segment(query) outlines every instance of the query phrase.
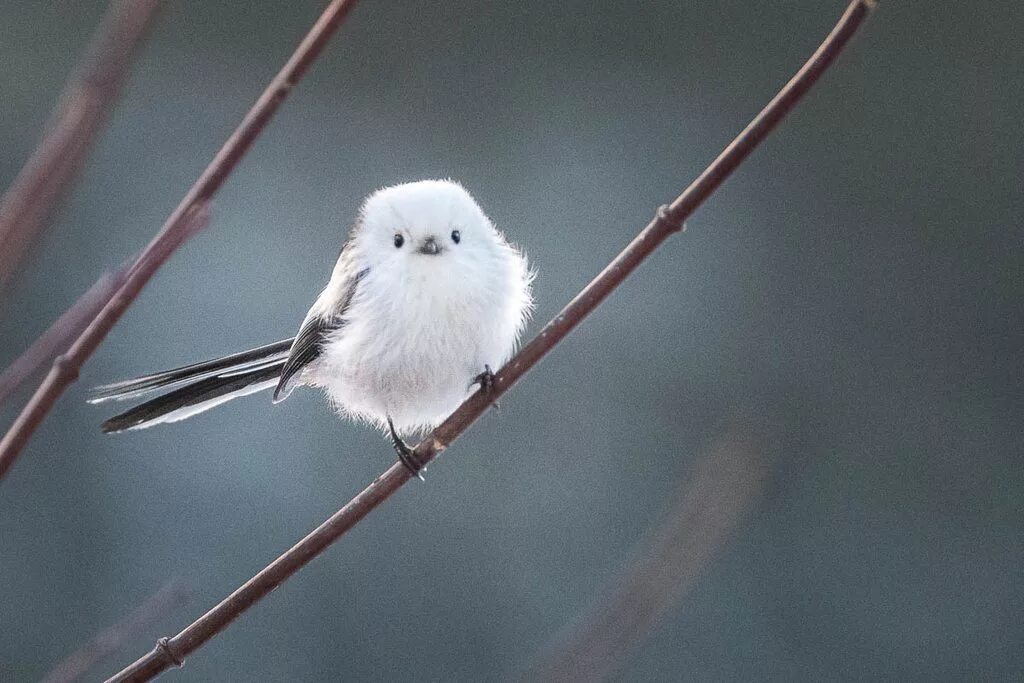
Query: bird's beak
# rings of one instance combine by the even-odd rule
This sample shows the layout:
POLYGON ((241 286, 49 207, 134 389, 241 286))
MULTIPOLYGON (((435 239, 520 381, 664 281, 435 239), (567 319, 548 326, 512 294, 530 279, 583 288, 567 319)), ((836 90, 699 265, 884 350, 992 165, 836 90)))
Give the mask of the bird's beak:
POLYGON ((426 255, 437 255, 441 253, 442 249, 440 245, 434 237, 429 237, 422 242, 418 250, 418 253, 426 255))

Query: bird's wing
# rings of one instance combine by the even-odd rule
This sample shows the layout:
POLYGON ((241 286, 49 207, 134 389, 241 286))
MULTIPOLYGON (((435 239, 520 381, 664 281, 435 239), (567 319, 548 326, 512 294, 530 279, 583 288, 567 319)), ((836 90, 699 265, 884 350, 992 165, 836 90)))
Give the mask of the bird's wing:
MULTIPOLYGON (((343 276, 339 287, 333 288, 329 285, 329 289, 321 296, 321 300, 330 292, 332 301, 328 306, 315 305, 307 315, 294 340, 273 396, 273 401, 277 403, 286 399, 300 379, 300 372, 321 354, 323 345, 329 335, 344 327, 346 320, 345 315, 356 293, 359 282, 368 273, 370 269, 356 270, 354 263, 348 263, 349 267, 342 270, 343 276)), ((340 259, 346 259, 345 249, 340 259)))

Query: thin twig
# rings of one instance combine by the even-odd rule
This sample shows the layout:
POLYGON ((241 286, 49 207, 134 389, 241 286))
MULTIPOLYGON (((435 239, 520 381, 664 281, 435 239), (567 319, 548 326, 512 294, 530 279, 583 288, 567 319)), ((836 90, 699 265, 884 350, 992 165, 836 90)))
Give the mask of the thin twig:
POLYGON ((99 279, 39 337, 16 359, 0 375, 0 406, 24 382, 28 380, 37 370, 68 348, 74 339, 78 337, 106 304, 114 293, 124 282, 130 269, 127 264, 116 270, 103 273, 99 279))
MULTIPOLYGON (((414 449, 418 462, 427 463, 435 458, 588 315, 671 234, 680 231, 689 216, 789 112, 838 55, 867 16, 873 3, 868 0, 854 0, 824 43, 797 74, 694 183, 670 205, 659 208, 656 218, 581 292, 496 374, 494 384, 487 392, 477 391, 414 449)), ((161 639, 153 650, 108 680, 112 681, 144 681, 181 662, 240 615, 327 548, 409 480, 411 475, 402 464, 397 462, 345 506, 221 602, 174 637, 161 639)))
POLYGON ((27 406, 0 442, 0 479, 6 474, 35 430, 44 419, 64 389, 74 380, 81 365, 93 352, 154 273, 193 232, 185 227, 197 213, 205 213, 206 206, 272 118, 279 106, 302 77, 358 0, 332 0, 284 66, 275 76, 236 129, 142 253, 127 281, 72 347, 75 352, 69 360, 74 361, 57 366, 38 389, 27 406))
POLYGON ((75 381, 84 362, 96 349, 116 322, 135 299, 149 279, 177 248, 194 234, 205 227, 209 219, 208 203, 193 205, 171 225, 166 238, 144 252, 131 268, 124 282, 112 295, 99 312, 65 352, 57 357, 45 379, 0 442, 0 478, 9 469, 28 440, 45 418, 67 386, 75 381))
POLYGON ((751 507, 762 487, 768 469, 752 434, 743 429, 733 429, 718 439, 690 477, 685 491, 618 581, 598 592, 598 605, 589 611, 590 616, 574 633, 556 640, 556 646, 520 678, 525 681, 598 681, 607 679, 622 664, 628 651, 644 640, 663 617, 676 607, 691 590, 704 569, 751 507))
POLYGON ((70 185, 75 173, 88 153, 119 94, 136 48, 158 5, 158 0, 112 0, 80 63, 67 84, 40 142, 0 202, 0 287, 10 279, 27 249, 70 185))
POLYGON ((68 683, 77 680, 101 659, 116 652, 130 639, 135 637, 174 609, 186 603, 190 596, 190 590, 179 580, 173 579, 117 623, 103 630, 87 643, 70 655, 63 659, 44 676, 41 683, 68 683))

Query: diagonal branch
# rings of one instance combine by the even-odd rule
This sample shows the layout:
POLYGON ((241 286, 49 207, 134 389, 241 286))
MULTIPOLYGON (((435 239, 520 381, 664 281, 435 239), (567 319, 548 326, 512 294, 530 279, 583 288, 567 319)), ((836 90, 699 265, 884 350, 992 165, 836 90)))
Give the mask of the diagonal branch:
POLYGON ((55 359, 49 372, 35 393, 0 442, 0 478, 9 469, 24 446, 52 408, 66 387, 75 381, 84 362, 96 349, 119 318, 138 295, 147 281, 178 247, 207 224, 209 219, 208 204, 204 203, 192 207, 170 226, 167 239, 157 244, 157 248, 144 252, 129 271, 123 284, 113 292, 99 312, 66 351, 55 359))
POLYGON ((664 616, 671 612, 693 588, 702 572, 745 515, 762 489, 767 473, 767 462, 760 453, 758 441, 752 432, 735 426, 718 438, 690 476, 685 491, 647 541, 631 566, 612 584, 597 592, 598 604, 587 619, 521 676, 522 681, 599 681, 608 679, 622 664, 626 654, 646 638, 664 616))
MULTIPOLYGON (((668 236, 682 229, 684 220, 716 189, 801 99, 843 49, 874 6, 874 0, 853 0, 835 28, 806 64, 710 166, 670 205, 659 208, 657 215, 622 252, 498 372, 489 392, 477 391, 414 449, 417 459, 426 465, 467 429, 482 413, 533 367, 641 264, 668 236)), ((330 518, 200 618, 173 637, 161 639, 154 649, 107 681, 146 681, 177 664, 228 626, 234 620, 327 548, 409 480, 411 476, 402 463, 396 463, 330 518)))
POLYGON ((62 357, 0 442, 0 480, 5 475, 37 428, 42 422, 66 387, 76 379, 79 368, 96 349, 152 276, 194 231, 189 227, 200 213, 205 215, 207 205, 275 114, 279 106, 302 77, 355 5, 358 0, 332 0, 284 66, 275 76, 236 129, 139 257, 128 278, 95 319, 76 341, 67 355, 62 357))
POLYGON ((65 87, 42 139, 0 202, 0 288, 10 279, 27 249, 70 185, 75 173, 85 158, 118 96, 129 69, 133 53, 158 5, 158 0, 112 0, 78 67, 65 87))
POLYGON ((127 276, 130 264, 126 264, 114 272, 105 272, 92 286, 16 359, 0 375, 0 405, 25 381, 42 366, 67 349, 73 340, 79 336, 107 303, 113 294, 124 282, 127 276))
POLYGON ((141 631, 149 627, 172 610, 187 602, 190 596, 190 590, 179 580, 173 579, 152 595, 120 621, 102 631, 80 648, 57 663, 44 677, 42 683, 68 683, 79 679, 101 659, 112 654, 121 648, 129 639, 134 637, 141 631))

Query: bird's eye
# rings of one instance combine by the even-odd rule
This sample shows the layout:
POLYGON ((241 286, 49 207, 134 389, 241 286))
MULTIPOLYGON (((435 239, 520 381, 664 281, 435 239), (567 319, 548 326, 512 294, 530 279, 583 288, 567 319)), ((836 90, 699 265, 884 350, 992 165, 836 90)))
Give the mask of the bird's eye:
POLYGON ((399 234, 395 234, 394 239, 394 246, 397 248, 401 248, 404 243, 404 239, 403 235, 399 234))
POLYGON ((453 230, 451 234, 451 238, 454 243, 458 244, 461 239, 461 234, 459 230, 453 230))

